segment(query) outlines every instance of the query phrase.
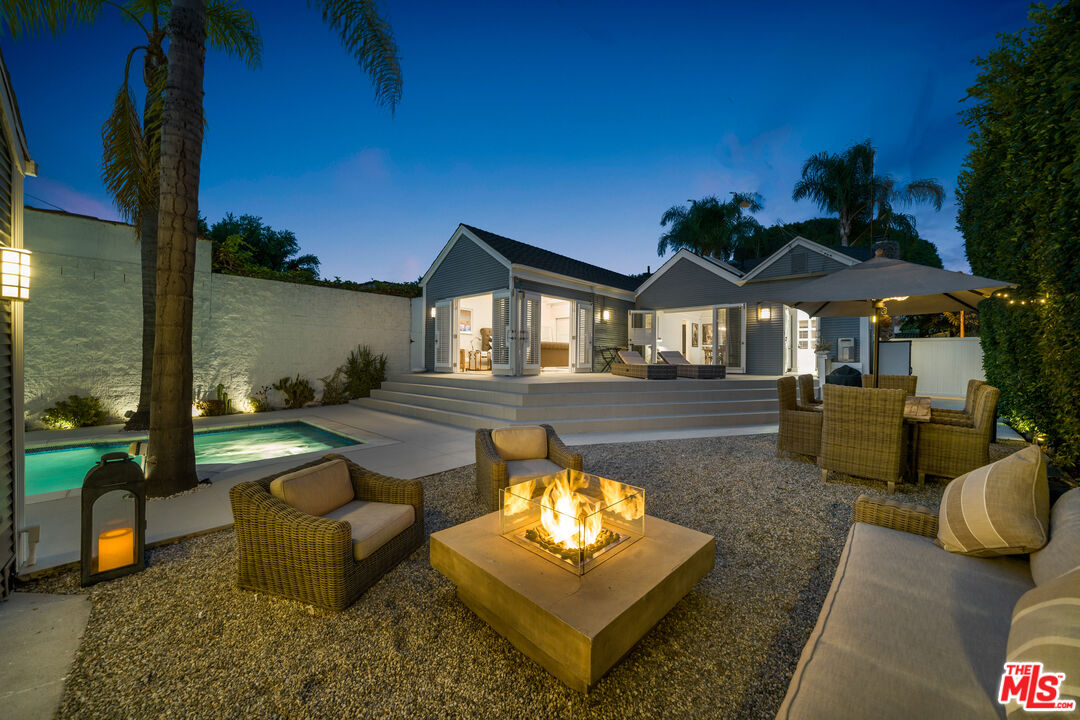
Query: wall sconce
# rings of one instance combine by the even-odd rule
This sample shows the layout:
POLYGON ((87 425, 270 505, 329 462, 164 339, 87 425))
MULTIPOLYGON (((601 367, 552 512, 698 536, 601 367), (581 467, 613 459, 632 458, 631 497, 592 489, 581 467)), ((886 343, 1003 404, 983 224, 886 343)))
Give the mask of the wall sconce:
POLYGON ((609 309, 603 309, 601 315, 603 321, 606 322, 610 320, 611 314, 609 309))
POLYGON ((437 314, 435 305, 430 308, 430 317, 434 319, 437 314))
POLYGON ((142 468, 124 452, 106 453, 84 478, 81 496, 81 581, 83 586, 137 572, 145 567, 145 527, 146 480, 142 468))
POLYGON ((29 250, 9 248, 4 247, 0 253, 0 275, 2 279, 0 283, 0 298, 23 301, 29 300, 30 266, 30 257, 31 253, 29 250))
POLYGON ((767 320, 771 319, 771 308, 768 306, 764 306, 759 303, 758 306, 758 320, 767 320))

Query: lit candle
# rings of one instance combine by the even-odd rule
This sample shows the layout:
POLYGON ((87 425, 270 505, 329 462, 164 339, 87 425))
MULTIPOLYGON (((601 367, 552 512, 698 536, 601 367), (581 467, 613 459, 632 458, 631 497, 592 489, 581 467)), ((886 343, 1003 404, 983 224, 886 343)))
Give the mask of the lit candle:
POLYGON ((103 572, 115 568, 134 564, 134 532, 132 528, 119 528, 105 531, 99 535, 98 546, 98 567, 97 572, 103 572))

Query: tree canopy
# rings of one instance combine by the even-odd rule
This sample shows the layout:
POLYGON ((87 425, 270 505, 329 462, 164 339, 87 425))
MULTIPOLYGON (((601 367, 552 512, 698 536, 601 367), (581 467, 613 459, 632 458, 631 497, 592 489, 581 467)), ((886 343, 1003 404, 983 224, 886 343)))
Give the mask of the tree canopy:
POLYGON ((958 226, 964 237, 967 257, 974 273, 1020 284, 1008 299, 991 299, 980 304, 981 336, 987 380, 1002 391, 1000 410, 1017 428, 1045 438, 1057 461, 1076 470, 1080 465, 1080 296, 1077 229, 1080 224, 1080 85, 1080 2, 1070 0, 1051 7, 1032 6, 1029 30, 1001 36, 1001 45, 976 62, 981 72, 968 94, 969 107, 961 113, 970 133, 971 146, 958 182, 958 226))
POLYGON ((200 218, 201 235, 211 240, 213 245, 213 271, 235 274, 251 274, 246 271, 252 266, 278 273, 296 273, 298 277, 317 280, 320 260, 313 254, 300 254, 300 245, 294 233, 289 230, 276 230, 262 222, 262 218, 248 214, 238 216, 228 213, 223 218, 207 228, 205 219, 200 218))
POLYGON ((689 200, 689 206, 677 205, 671 206, 661 217, 660 226, 669 229, 660 237, 657 248, 658 255, 662 256, 670 250, 687 249, 702 255, 712 256, 722 260, 730 259, 738 246, 753 234, 761 226, 750 214, 763 208, 762 197, 756 193, 733 192, 730 199, 722 202, 715 196, 708 196, 698 200, 689 200))

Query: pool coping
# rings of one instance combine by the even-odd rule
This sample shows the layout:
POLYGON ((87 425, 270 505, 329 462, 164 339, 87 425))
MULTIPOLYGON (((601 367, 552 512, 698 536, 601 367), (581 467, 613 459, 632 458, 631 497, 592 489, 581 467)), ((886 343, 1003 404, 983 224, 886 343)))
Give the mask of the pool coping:
MULTIPOLYGON (((233 420, 223 425, 207 422, 199 423, 202 427, 195 427, 195 434, 200 434, 299 423, 357 442, 326 450, 322 450, 279 456, 235 464, 225 463, 196 464, 196 471, 201 480, 210 479, 215 475, 226 470, 245 468, 255 468, 287 458, 312 459, 328 452, 356 451, 398 443, 399 441, 388 438, 323 417, 310 416, 299 416, 287 418, 269 419, 246 418, 233 420)), ((24 453, 40 450, 57 450, 98 445, 123 444, 146 438, 146 431, 115 431, 115 426, 99 426, 102 432, 90 434, 83 438, 70 438, 48 440, 26 443, 24 453)), ((28 505, 72 497, 81 497, 81 487, 24 495, 24 503, 28 505)))

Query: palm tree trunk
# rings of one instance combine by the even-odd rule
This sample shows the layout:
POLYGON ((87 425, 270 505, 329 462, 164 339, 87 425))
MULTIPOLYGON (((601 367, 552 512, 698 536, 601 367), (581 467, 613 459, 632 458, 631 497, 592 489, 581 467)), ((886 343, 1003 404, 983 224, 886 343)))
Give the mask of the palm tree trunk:
POLYGON ((197 485, 191 414, 193 373, 192 364, 192 330, 195 253, 198 224, 198 191, 203 132, 203 82, 206 32, 204 0, 173 0, 169 28, 168 78, 165 92, 161 139, 161 168, 156 299, 156 328, 152 381, 148 467, 149 495, 158 496, 170 495, 197 485))
POLYGON ((845 247, 849 245, 849 239, 852 227, 852 218, 841 212, 839 219, 839 229, 841 241, 841 246, 845 247))
POLYGON ((158 212, 156 207, 144 207, 141 211, 140 234, 142 294, 142 357, 140 391, 137 409, 125 425, 125 430, 147 430, 149 426, 150 406, 155 333, 155 316, 158 212))

